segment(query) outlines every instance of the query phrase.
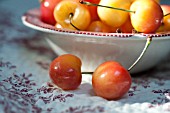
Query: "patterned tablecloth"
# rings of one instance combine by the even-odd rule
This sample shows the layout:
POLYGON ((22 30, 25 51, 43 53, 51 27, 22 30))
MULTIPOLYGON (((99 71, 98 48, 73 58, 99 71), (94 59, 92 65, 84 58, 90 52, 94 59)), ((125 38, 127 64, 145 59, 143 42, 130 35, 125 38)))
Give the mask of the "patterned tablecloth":
POLYGON ((56 56, 47 44, 45 40, 41 37, 40 33, 23 25, 21 21, 21 15, 29 9, 39 6, 38 1, 30 0, 1 0, 0 3, 0 109, 1 113, 31 113, 29 112, 38 113, 105 113, 163 113, 170 113, 170 57, 166 59, 161 63, 154 68, 145 72, 133 75, 133 83, 130 90, 122 99, 115 101, 109 101, 96 96, 95 95, 92 89, 91 80, 91 75, 83 75, 82 83, 78 89, 74 91, 63 91, 52 84, 49 78, 48 72, 49 64, 56 56))

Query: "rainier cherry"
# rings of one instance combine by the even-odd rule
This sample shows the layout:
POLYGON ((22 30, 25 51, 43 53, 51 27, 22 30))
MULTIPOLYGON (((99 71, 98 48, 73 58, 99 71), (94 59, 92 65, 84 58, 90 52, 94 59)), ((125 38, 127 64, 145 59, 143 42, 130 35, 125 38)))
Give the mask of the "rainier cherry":
POLYGON ((53 25, 57 24, 56 23, 56 19, 55 21, 53 13, 55 6, 62 0, 41 0, 40 10, 41 12, 41 20, 45 22, 46 23, 53 25))
POLYGON ((104 98, 109 100, 118 99, 120 98, 128 92, 130 88, 132 80, 131 81, 131 77, 128 71, 122 66, 117 62, 111 61, 107 61, 98 66, 94 73, 93 72, 92 80, 92 84, 94 91, 96 94, 96 95, 104 98))
POLYGON ((51 79, 54 84, 56 84, 56 85, 64 90, 73 90, 77 88, 78 88, 78 87, 81 83, 82 78, 81 71, 81 60, 77 57, 73 55, 69 54, 64 54, 66 55, 62 55, 53 60, 50 66, 49 74, 51 79))
MULTIPOLYGON (((98 10, 98 15, 101 20, 102 21, 108 25, 114 27, 119 27, 126 22, 127 19, 129 14, 128 12, 117 10, 109 8, 98 6, 97 12, 98 10)), ((99 3, 99 5, 112 7, 125 9, 127 10, 129 9, 131 4, 130 0, 101 0, 99 3)))
POLYGON ((131 21, 133 26, 136 31, 146 33, 153 33, 158 29, 161 24, 163 17, 163 12, 159 4, 153 0, 135 0, 132 4, 130 8, 131 11, 135 11, 134 13, 130 13, 131 17, 131 21))
POLYGON ((89 25, 91 21, 91 18, 90 13, 87 7, 88 6, 86 6, 82 4, 80 4, 78 0, 63 0, 55 7, 54 12, 54 16, 56 21, 64 28, 66 28, 74 30, 85 30, 89 25))
POLYGON ((113 32, 113 31, 110 26, 107 25, 102 22, 103 21, 97 20, 99 21, 92 21, 88 28, 87 27, 87 31, 100 32, 113 32))

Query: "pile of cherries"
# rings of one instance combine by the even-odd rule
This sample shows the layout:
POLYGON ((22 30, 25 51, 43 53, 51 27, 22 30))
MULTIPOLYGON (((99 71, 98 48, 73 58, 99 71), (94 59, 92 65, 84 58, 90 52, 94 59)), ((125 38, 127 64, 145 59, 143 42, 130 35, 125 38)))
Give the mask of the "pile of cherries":
POLYGON ((41 4, 40 8, 41 12, 41 17, 42 21, 55 26, 58 28, 62 28, 66 29, 75 30, 92 31, 97 32, 117 32, 118 28, 122 33, 132 33, 134 30, 138 32, 146 33, 150 33, 163 32, 170 31, 170 5, 163 5, 159 4, 159 0, 41 0, 41 4))
MULTIPOLYGON (((122 33, 132 33, 134 30, 138 32, 147 33, 165 32, 170 31, 170 5, 160 5, 158 0, 85 0, 87 1, 79 0, 41 0, 41 4, 40 8, 41 14, 41 18, 45 23, 53 25, 59 28, 74 30, 79 30, 99 32, 116 32, 118 28, 122 33)), ((115 61, 107 61, 98 66, 92 73, 92 83, 93 89, 96 94, 97 95, 109 100, 115 99, 119 99, 129 91, 132 82, 130 72, 122 66, 122 65, 115 61)), ((74 90, 78 88, 81 83, 83 74, 89 74, 81 71, 81 66, 82 64, 81 59, 74 55, 70 54, 65 54, 60 56, 59 56, 51 62, 49 73, 51 79, 56 85, 64 90, 74 90)))

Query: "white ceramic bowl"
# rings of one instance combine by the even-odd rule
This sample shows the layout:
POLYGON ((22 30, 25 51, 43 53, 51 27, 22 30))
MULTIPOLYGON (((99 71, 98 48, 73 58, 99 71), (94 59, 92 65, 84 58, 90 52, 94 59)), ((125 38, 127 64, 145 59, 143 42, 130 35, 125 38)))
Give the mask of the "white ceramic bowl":
POLYGON ((170 50, 169 46, 170 44, 170 33, 158 34, 135 34, 113 33, 98 33, 94 32, 76 31, 71 31, 62 29, 58 29, 51 25, 42 22, 39 17, 40 13, 38 9, 32 9, 27 12, 22 16, 22 20, 23 24, 31 28, 39 31, 42 32, 43 36, 47 41, 50 46, 58 56, 63 54, 70 53, 76 55, 81 58, 82 62, 82 71, 94 71, 98 65, 104 62, 104 61, 113 60, 120 62, 125 68, 129 68, 134 62, 138 57, 142 51, 146 42, 146 37, 148 36, 152 36, 153 38, 152 42, 148 49, 138 64, 129 72, 134 73, 135 73, 150 69, 151 68, 155 66, 166 57, 167 57, 170 50))

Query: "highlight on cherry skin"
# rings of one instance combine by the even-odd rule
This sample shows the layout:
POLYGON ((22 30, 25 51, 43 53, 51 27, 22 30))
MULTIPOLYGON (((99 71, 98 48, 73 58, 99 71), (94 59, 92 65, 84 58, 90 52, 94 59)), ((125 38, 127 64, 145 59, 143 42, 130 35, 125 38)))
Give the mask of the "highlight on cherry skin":
MULTIPOLYGON (((122 66, 117 62, 113 61, 110 61, 106 62, 102 63, 104 64, 99 65, 95 71, 89 74, 92 74, 92 81, 93 91, 94 91, 96 95, 109 100, 118 99, 120 98, 127 93, 130 88, 131 84, 131 77, 128 71, 122 66)), ((60 56, 59 56, 51 62, 49 73, 51 79, 53 83, 59 87, 64 90, 73 90, 77 89, 80 85, 82 80, 82 74, 85 74, 85 72, 81 72, 81 60, 77 56, 70 54, 65 54, 60 56)))

